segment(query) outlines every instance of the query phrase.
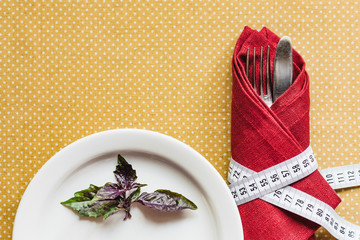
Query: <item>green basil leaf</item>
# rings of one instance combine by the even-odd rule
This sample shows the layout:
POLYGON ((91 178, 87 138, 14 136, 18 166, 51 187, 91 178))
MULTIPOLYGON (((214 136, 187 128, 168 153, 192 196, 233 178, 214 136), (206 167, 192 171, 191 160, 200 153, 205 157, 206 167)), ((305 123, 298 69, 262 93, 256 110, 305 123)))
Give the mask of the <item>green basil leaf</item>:
POLYGON ((105 220, 110 216, 120 211, 125 210, 122 208, 117 206, 110 209, 110 210, 103 215, 103 220, 105 220))
POLYGON ((114 200, 96 200, 98 199, 94 198, 91 200, 85 200, 84 198, 80 197, 75 197, 61 203, 62 204, 71 208, 77 212, 79 216, 84 216, 97 218, 105 215, 109 212, 113 212, 115 210, 114 209, 118 208, 118 201, 114 200))
POLYGON ((132 192, 128 198, 128 200, 129 198, 131 203, 137 201, 137 199, 138 199, 140 195, 141 189, 139 186, 134 192, 132 192))
POLYGON ((95 196, 99 189, 100 191, 101 187, 96 186, 92 184, 90 184, 89 188, 76 192, 74 194, 75 197, 85 197, 91 199, 95 196))
POLYGON ((103 187, 98 187, 91 184, 89 188, 76 192, 73 197, 61 203, 63 205, 71 208, 77 212, 79 216, 84 216, 97 218, 98 217, 104 216, 104 220, 109 216, 116 211, 119 211, 118 207, 119 203, 119 200, 111 199, 99 199, 97 196, 98 193, 102 191, 103 187))

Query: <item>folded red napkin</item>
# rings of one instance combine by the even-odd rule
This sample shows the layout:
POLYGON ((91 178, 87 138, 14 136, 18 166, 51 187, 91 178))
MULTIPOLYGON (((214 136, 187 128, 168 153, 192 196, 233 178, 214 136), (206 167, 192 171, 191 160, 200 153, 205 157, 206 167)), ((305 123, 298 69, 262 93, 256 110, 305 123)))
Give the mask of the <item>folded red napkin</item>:
MULTIPOLYGON (((271 56, 271 69, 273 69, 273 62, 277 44, 280 38, 265 27, 259 32, 245 27, 236 44, 233 59, 233 79, 231 133, 232 156, 234 160, 248 168, 258 172, 295 156, 304 151, 310 145, 309 112, 310 103, 309 94, 309 78, 305 68, 304 60, 297 52, 293 51, 293 69, 294 82, 290 88, 269 108, 254 91, 250 82, 245 75, 246 48, 250 49, 270 46, 271 56)), ((311 239, 319 226, 312 222, 287 211, 274 206, 260 199, 258 199, 242 205, 238 207, 243 225, 245 239, 257 240, 272 239, 276 240, 289 239, 311 239)), ((340 203, 340 199, 334 191, 327 183, 317 170, 313 173, 292 186, 317 198, 335 208, 340 203)), ((253 78, 250 70, 249 80, 253 78)))

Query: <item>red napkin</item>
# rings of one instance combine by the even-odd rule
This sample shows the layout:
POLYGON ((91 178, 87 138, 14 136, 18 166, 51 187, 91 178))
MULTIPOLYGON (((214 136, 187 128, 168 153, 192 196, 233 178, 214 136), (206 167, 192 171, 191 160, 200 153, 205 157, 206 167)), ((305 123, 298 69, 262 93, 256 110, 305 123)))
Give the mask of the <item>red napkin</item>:
MULTIPOLYGON (((290 88, 269 108, 254 91, 250 82, 245 75, 245 64, 247 47, 252 51, 253 47, 259 50, 262 45, 265 49, 269 44, 271 53, 271 69, 273 69, 273 62, 277 44, 280 38, 265 27, 259 32, 245 27, 236 44, 233 59, 233 85, 231 131, 232 156, 234 160, 248 168, 258 172, 295 156, 305 150, 310 145, 309 112, 310 103, 309 94, 309 78, 305 68, 304 59, 293 49, 293 69, 294 82, 290 88)), ((312 239, 314 232, 318 229, 319 225, 287 211, 274 206, 260 199, 258 199, 242 205, 238 207, 243 225, 245 239, 257 240, 272 239, 276 240, 289 239, 312 239)), ((313 173, 292 186, 317 198, 335 208, 340 203, 340 199, 334 191, 327 183, 317 170, 313 173)), ((252 70, 250 74, 249 79, 252 79, 252 70)))

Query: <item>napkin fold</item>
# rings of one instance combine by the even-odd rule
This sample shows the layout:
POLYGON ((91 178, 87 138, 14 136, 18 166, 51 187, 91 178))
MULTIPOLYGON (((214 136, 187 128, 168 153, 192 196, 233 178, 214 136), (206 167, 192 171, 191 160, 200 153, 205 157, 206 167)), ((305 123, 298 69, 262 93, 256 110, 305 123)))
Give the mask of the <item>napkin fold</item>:
MULTIPOLYGON (((253 89, 251 83, 246 76, 245 72, 246 50, 250 49, 270 46, 271 70, 272 71, 277 42, 281 39, 275 34, 265 27, 260 31, 253 30, 246 26, 236 44, 233 57, 233 80, 231 130, 231 146, 233 159, 246 167, 258 172, 291 158, 304 151, 310 145, 309 112, 310 107, 309 86, 309 77, 305 69, 305 62, 297 52, 293 49, 293 71, 294 81, 290 88, 269 108, 253 89)), ((319 225, 259 199, 237 206, 242 220, 245 240, 270 239, 278 240, 287 239, 312 239, 314 232, 318 229, 319 225)), ((313 196, 335 208, 341 201, 335 192, 327 183, 317 170, 313 173, 291 186, 313 196)), ((260 59, 260 54, 257 50, 257 58, 260 59)), ((252 70, 250 74, 249 79, 252 79, 252 70)), ((258 75, 259 67, 256 72, 258 75)))

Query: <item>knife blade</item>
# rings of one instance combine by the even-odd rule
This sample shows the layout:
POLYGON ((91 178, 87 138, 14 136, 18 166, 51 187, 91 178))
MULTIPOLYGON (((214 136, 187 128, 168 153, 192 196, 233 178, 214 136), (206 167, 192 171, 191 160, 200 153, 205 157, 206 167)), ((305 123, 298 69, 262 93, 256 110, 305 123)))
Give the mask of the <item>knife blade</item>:
POLYGON ((292 46, 291 39, 286 36, 282 37, 278 43, 276 50, 274 62, 273 79, 273 103, 291 86, 293 79, 293 69, 292 50, 292 46))

